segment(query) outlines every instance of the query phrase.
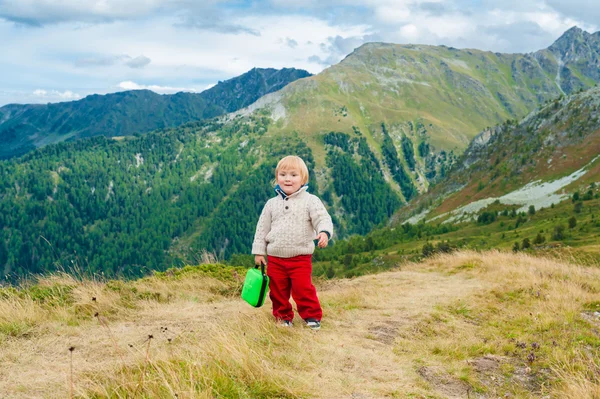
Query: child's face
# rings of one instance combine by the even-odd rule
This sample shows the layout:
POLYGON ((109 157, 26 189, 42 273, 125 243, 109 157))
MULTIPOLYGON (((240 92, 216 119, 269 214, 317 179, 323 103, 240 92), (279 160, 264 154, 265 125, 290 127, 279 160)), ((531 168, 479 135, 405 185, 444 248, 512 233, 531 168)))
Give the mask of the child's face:
POLYGON ((280 170, 277 175, 277 183, 287 195, 293 194, 295 192, 299 190, 302 185, 302 181, 301 175, 299 170, 293 169, 288 169, 286 170, 280 170))

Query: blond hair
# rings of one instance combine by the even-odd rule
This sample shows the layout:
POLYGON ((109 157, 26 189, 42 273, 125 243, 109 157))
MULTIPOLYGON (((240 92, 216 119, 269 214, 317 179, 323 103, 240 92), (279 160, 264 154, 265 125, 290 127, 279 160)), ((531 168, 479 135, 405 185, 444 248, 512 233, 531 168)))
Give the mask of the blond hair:
POLYGON ((302 181, 303 185, 307 183, 309 174, 307 166, 304 161, 300 157, 296 156, 286 156, 279 161, 276 168, 275 173, 275 180, 277 180, 278 172, 284 170, 295 170, 299 171, 302 181))

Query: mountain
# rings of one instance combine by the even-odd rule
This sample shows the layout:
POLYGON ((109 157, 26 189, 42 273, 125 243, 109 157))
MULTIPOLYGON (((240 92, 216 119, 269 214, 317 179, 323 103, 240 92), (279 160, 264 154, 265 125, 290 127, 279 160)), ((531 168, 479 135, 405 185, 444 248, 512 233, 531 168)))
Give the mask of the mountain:
POLYGON ((493 203, 516 206, 517 212, 525 212, 531 205, 536 209, 553 206, 568 198, 575 192, 586 192, 594 187, 600 179, 600 87, 595 87, 586 91, 558 98, 544 104, 521 121, 510 121, 484 131, 475 138, 445 179, 425 195, 415 201, 410 208, 402 211, 397 220, 404 221, 412 210, 413 214, 423 211, 414 221, 423 219, 437 222, 471 220, 493 203))
MULTIPOLYGON (((159 130, 134 137, 97 137, 52 145, 0 163, 0 262, 5 278, 63 268, 69 270, 74 266, 106 275, 138 276, 152 270, 163 270, 174 264, 190 263, 207 251, 221 258, 247 262, 252 236, 263 203, 274 194, 270 185, 276 163, 282 155, 298 154, 308 162, 310 190, 321 197, 332 215, 336 228, 336 240, 358 236, 349 246, 373 250, 381 242, 439 233, 451 227, 432 227, 384 232, 375 239, 359 237, 387 224, 390 218, 442 205, 438 199, 458 202, 450 211, 478 197, 462 188, 472 186, 479 195, 500 196, 495 190, 515 190, 532 181, 519 176, 533 176, 548 158, 529 164, 546 138, 503 143, 498 148, 486 147, 486 155, 495 159, 506 151, 498 165, 504 168, 491 171, 485 161, 473 163, 473 180, 464 181, 470 171, 445 180, 452 165, 470 163, 459 158, 476 129, 486 129, 496 117, 505 123, 488 131, 515 128, 518 119, 508 112, 504 102, 524 116, 548 96, 543 113, 561 109, 571 98, 594 98, 597 89, 566 96, 559 92, 571 88, 557 84, 556 75, 549 76, 541 66, 530 69, 519 65, 541 65, 533 55, 504 55, 443 47, 373 44, 359 48, 345 60, 318 75, 293 82, 277 92, 267 94, 245 109, 217 118, 159 130), (407 212, 396 214, 408 200, 407 212), (503 93, 504 103, 490 92, 503 93), (430 187, 432 193, 421 197, 430 187)), ((591 105, 577 115, 575 105, 564 123, 552 127, 555 116, 543 119, 555 142, 563 144, 563 132, 577 138, 584 123, 595 126, 595 111, 591 105)), ((567 155, 548 153, 557 176, 574 172, 590 160, 567 155)), ((583 76, 585 67, 565 61, 573 76, 583 76)), ((431 210, 432 217, 446 212, 441 208, 431 210)), ((524 137, 528 129, 539 129, 535 124, 515 136, 524 137)), ((581 151, 596 149, 588 142, 581 151)), ((474 157, 475 146, 464 156, 474 157)), ((482 135, 475 142, 487 142, 482 135)))
POLYGON ((253 103, 261 97, 269 93, 277 91, 293 81, 311 76, 311 74, 306 71, 293 68, 284 68, 280 70, 270 69, 253 68, 252 70, 242 75, 219 83, 215 86, 201 93, 200 94, 204 100, 223 109, 228 113, 236 111, 253 103))
POLYGON ((255 226, 264 202, 274 195, 271 183, 277 160, 290 153, 300 155, 309 165, 310 191, 321 196, 330 209, 336 225, 337 237, 368 232, 373 226, 386 221, 401 204, 400 198, 386 182, 379 163, 363 137, 330 136, 331 143, 341 146, 332 157, 333 186, 324 188, 318 183, 313 153, 300 136, 271 137, 266 133, 272 121, 267 115, 257 113, 225 122, 215 120, 196 122, 174 128, 155 131, 140 136, 113 139, 102 136, 45 146, 15 159, 0 161, 0 274, 3 279, 16 279, 29 273, 41 273, 58 269, 71 270, 76 269, 112 276, 132 277, 194 261, 207 251, 225 259, 249 252, 255 226), (346 144, 357 150, 354 157, 342 151, 346 144), (360 163, 355 163, 355 157, 362 157, 360 163))
POLYGON ((309 76, 308 72, 291 68, 285 68, 280 70, 255 68, 247 73, 223 82, 199 94, 182 92, 171 95, 160 95, 148 90, 125 91, 106 95, 91 95, 78 101, 40 105, 20 105, 12 104, 0 108, 0 159, 21 155, 36 148, 66 140, 72 140, 100 135, 109 137, 133 135, 167 127, 173 127, 192 121, 210 118, 248 106, 262 96, 273 91, 277 91, 292 81, 309 76))
POLYGON ((577 27, 573 27, 566 32, 552 45, 547 50, 537 53, 541 53, 538 58, 545 69, 552 74, 556 69, 556 79, 564 90, 565 93, 571 93, 575 91, 586 87, 585 83, 592 85, 600 79, 600 32, 590 34, 577 27), (543 62, 544 57, 550 52, 558 62, 558 69, 543 62))
POLYGON ((175 128, 155 131, 135 137, 113 139, 102 136, 45 146, 18 158, 0 161, 0 270, 2 279, 59 269, 72 270, 74 264, 84 270, 107 275, 136 276, 192 260, 204 248, 222 257, 246 252, 250 243, 248 234, 253 228, 263 203, 273 193, 270 184, 277 159, 290 151, 300 154, 312 166, 310 151, 300 140, 270 141, 261 139, 270 121, 267 117, 255 116, 224 125, 213 120, 196 122, 175 128))
MULTIPOLYGON (((600 33, 589 34, 576 27, 566 32, 549 48, 526 54, 505 54, 440 46, 369 43, 357 48, 341 62, 312 77, 292 83, 280 91, 266 96, 244 112, 249 112, 259 108, 268 109, 277 121, 268 132, 273 135, 285 135, 296 132, 304 138, 312 149, 320 166, 326 165, 326 153, 323 149, 323 136, 332 131, 352 135, 358 130, 364 136, 389 177, 398 175, 386 161, 382 145, 389 137, 400 157, 400 163, 417 191, 425 192, 430 182, 439 179, 446 169, 448 159, 460 154, 480 131, 509 119, 519 119, 546 101, 593 86, 599 81, 600 33)), ((414 190, 401 190, 399 179, 390 178, 391 185, 409 200, 414 190)), ((397 171, 401 165, 392 165, 397 171)))

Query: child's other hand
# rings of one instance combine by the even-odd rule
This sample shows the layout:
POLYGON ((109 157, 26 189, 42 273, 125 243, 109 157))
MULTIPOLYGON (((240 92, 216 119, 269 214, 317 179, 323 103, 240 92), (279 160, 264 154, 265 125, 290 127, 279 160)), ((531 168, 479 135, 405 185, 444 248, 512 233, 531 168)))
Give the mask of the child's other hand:
POLYGON ((318 234, 317 238, 318 242, 318 246, 319 248, 323 248, 327 247, 329 239, 327 234, 324 232, 322 232, 318 234))
POLYGON ((255 255, 255 265, 257 266, 261 266, 261 264, 266 266, 267 264, 267 263, 264 256, 262 255, 255 255))

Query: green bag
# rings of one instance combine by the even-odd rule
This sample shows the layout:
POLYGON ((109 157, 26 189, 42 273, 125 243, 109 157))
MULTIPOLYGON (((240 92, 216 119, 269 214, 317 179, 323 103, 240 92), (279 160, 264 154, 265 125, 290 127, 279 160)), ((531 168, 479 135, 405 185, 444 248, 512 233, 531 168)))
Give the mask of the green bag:
POLYGON ((265 269, 263 264, 261 264, 261 271, 257 268, 250 269, 247 271, 241 294, 242 299, 243 299, 252 306, 257 308, 263 305, 268 290, 269 278, 265 273, 265 269))

